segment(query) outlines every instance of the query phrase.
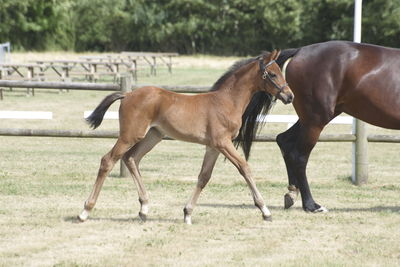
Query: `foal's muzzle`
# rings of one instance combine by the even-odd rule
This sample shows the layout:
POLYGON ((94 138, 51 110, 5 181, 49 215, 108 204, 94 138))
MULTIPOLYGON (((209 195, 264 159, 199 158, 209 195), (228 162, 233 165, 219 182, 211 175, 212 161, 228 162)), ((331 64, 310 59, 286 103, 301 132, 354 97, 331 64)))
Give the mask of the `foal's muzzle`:
POLYGON ((288 92, 285 93, 283 90, 278 92, 278 95, 277 93, 276 98, 280 100, 285 104, 289 104, 293 102, 294 97, 293 93, 292 93, 289 88, 288 92))

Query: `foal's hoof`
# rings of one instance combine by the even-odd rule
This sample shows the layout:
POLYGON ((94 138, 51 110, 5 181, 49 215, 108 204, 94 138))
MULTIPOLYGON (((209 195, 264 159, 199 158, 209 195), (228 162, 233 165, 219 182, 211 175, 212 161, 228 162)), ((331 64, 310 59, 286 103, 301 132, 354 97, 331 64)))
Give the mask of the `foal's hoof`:
POLYGON ((267 222, 272 222, 272 216, 271 215, 267 216, 263 215, 263 220, 267 222))
POLYGON ((145 222, 146 222, 147 218, 147 214, 145 214, 141 212, 139 212, 139 216, 142 221, 145 222))
POLYGON ((192 223, 191 216, 187 215, 185 215, 184 218, 184 223, 188 225, 192 225, 192 223))
POLYGON ((288 209, 294 205, 296 199, 293 195, 293 194, 289 192, 284 195, 284 208, 287 209, 288 209))
POLYGON ((80 215, 77 216, 78 221, 80 222, 84 222, 88 219, 89 215, 89 212, 85 210, 83 210, 80 215))

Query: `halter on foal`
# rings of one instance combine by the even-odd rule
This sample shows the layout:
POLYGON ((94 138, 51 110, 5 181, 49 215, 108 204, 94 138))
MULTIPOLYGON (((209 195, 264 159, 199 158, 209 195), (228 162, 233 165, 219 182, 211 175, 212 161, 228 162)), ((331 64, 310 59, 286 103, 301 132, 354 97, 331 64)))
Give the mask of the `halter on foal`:
POLYGON ((125 94, 114 93, 106 97, 93 112, 88 121, 94 129, 101 124, 105 112, 114 101, 122 98, 119 112, 120 134, 116 143, 109 153, 102 158, 96 182, 90 195, 84 205, 84 209, 78 217, 79 221, 85 221, 95 204, 104 181, 116 162, 122 158, 127 166, 138 189, 139 201, 141 205, 139 216, 145 221, 148 211, 148 196, 138 169, 141 158, 147 153, 166 136, 176 139, 206 145, 206 151, 197 185, 193 194, 184 209, 184 220, 187 224, 191 224, 191 213, 202 190, 210 179, 212 171, 218 156, 221 153, 235 165, 246 181, 251 191, 256 206, 261 210, 264 220, 271 220, 271 214, 267 207, 253 180, 248 164, 240 155, 235 148, 232 141, 238 134, 241 124, 244 111, 255 92, 263 91, 275 96, 286 104, 292 101, 293 95, 284 78, 275 60, 279 55, 280 51, 274 51, 252 59, 237 63, 224 75, 219 79, 210 92, 204 94, 192 95, 179 94, 155 87, 143 87, 125 94))

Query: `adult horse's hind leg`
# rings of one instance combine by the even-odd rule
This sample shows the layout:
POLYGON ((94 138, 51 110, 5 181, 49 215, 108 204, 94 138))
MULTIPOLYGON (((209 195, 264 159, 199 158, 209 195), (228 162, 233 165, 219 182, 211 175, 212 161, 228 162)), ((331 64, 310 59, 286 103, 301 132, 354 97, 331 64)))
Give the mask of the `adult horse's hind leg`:
POLYGON ((184 209, 184 221, 187 225, 192 223, 191 219, 191 215, 194 207, 195 206, 201 192, 206 185, 210 179, 216 161, 219 155, 219 151, 218 151, 213 148, 207 146, 205 155, 203 161, 202 167, 200 173, 198 177, 198 181, 195 189, 191 197, 186 205, 184 209))
POLYGON ((301 194, 303 209, 310 212, 327 212, 328 210, 315 202, 312 196, 308 183, 307 179, 306 170, 307 165, 310 154, 316 143, 323 128, 319 126, 313 126, 309 125, 307 126, 299 125, 298 130, 294 134, 296 138, 295 142, 291 149, 287 151, 287 161, 285 157, 285 163, 287 164, 287 168, 291 170, 295 178, 296 185, 299 189, 301 194))
POLYGON ((218 145, 218 150, 232 162, 239 171, 244 178, 250 189, 252 193, 253 199, 256 207, 258 207, 262 213, 263 219, 266 221, 271 221, 272 217, 269 210, 266 206, 262 197, 258 190, 254 181, 252 177, 251 171, 249 167, 247 162, 242 158, 235 148, 231 140, 228 139, 218 145))
POLYGON ((131 174, 138 191, 139 200, 141 207, 139 213, 139 217, 144 221, 146 220, 148 211, 148 206, 149 198, 143 183, 139 169, 139 164, 141 159, 156 145, 162 140, 163 136, 159 131, 154 128, 151 128, 146 135, 144 139, 131 148, 123 157, 123 159, 131 174))
POLYGON ((95 205, 99 195, 101 189, 105 179, 117 161, 127 152, 131 145, 131 144, 126 142, 119 138, 113 148, 102 158, 96 181, 92 191, 84 205, 84 209, 78 217, 79 220, 83 222, 88 218, 90 212, 95 205))
POLYGON ((280 148, 282 155, 284 159, 287 171, 288 177, 288 188, 289 192, 285 194, 284 199, 284 205, 285 209, 289 208, 296 202, 299 192, 298 185, 294 171, 291 165, 289 154, 294 148, 297 138, 300 127, 299 120, 295 124, 286 131, 278 135, 276 139, 277 143, 280 148))

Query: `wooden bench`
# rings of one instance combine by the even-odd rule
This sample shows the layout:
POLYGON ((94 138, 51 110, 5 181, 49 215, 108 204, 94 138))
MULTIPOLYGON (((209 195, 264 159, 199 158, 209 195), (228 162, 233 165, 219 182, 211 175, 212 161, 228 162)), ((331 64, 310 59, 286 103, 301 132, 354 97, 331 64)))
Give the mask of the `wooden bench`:
POLYGON ((149 64, 151 74, 155 76, 156 75, 157 63, 157 59, 158 59, 167 66, 169 73, 172 73, 172 57, 176 57, 180 55, 177 53, 169 53, 147 52, 138 52, 124 51, 120 53, 127 57, 131 60, 135 60, 142 59, 149 64))

